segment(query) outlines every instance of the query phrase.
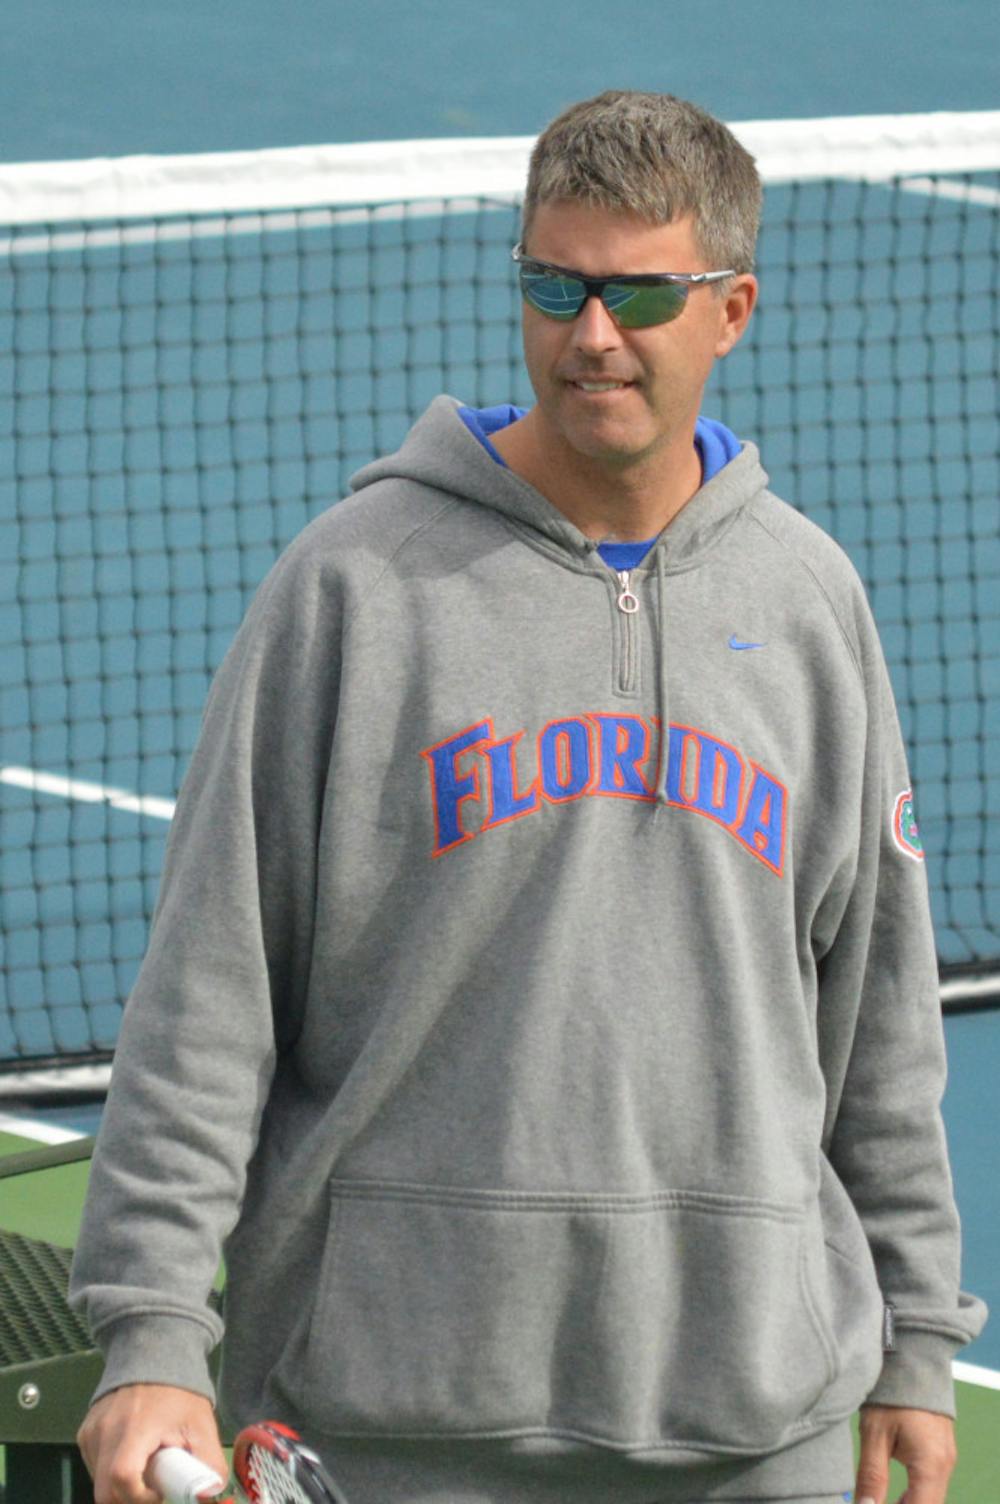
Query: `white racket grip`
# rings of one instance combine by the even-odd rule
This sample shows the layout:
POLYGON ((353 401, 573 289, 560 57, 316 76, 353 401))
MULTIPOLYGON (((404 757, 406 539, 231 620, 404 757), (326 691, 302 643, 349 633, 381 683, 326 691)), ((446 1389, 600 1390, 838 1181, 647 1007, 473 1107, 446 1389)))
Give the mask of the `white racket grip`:
POLYGON ((153 1488, 167 1504, 195 1504, 201 1495, 212 1496, 222 1495, 225 1482, 209 1467, 182 1447, 166 1447, 159 1450, 153 1458, 150 1474, 153 1488))

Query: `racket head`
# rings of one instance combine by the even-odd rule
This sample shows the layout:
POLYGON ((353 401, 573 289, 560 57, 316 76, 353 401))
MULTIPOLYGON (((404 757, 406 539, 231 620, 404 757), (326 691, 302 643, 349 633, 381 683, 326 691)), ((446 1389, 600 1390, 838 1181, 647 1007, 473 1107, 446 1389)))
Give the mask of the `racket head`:
POLYGON ((296 1431, 280 1422, 264 1421, 245 1427, 235 1438, 233 1450, 233 1473, 250 1504, 346 1504, 314 1452, 305 1445, 296 1431))

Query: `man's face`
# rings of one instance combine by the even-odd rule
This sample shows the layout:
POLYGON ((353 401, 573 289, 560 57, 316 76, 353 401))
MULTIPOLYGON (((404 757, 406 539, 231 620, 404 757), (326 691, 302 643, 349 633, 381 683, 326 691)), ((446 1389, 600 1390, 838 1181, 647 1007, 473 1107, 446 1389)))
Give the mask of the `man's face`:
MULTIPOLYGON (((619 328, 598 298, 589 298, 575 321, 553 321, 525 303, 523 313, 525 363, 536 395, 538 430, 555 460, 561 454, 595 462, 603 467, 626 468, 653 458, 672 441, 689 443, 713 360, 728 352, 739 337, 752 309, 755 286, 753 277, 734 278, 737 292, 720 295, 710 286, 693 289, 680 316, 666 324, 632 330, 619 328)), ((524 248, 531 257, 594 276, 656 272, 695 272, 715 270, 698 249, 690 217, 655 227, 635 216, 616 213, 574 201, 561 201, 538 206, 524 248)))

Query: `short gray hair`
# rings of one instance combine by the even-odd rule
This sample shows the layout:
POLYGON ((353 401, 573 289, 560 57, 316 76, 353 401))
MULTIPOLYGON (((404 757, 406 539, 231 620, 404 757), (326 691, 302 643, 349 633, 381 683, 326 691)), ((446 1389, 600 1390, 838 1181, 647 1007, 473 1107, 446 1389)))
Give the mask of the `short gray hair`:
POLYGON ((634 214, 652 224, 667 224, 690 213, 699 247, 715 268, 751 272, 763 193, 754 160, 725 124, 695 105, 670 95, 627 91, 609 91, 569 107, 543 131, 532 152, 523 211, 522 241, 526 241, 538 205, 570 199, 613 211, 634 214))

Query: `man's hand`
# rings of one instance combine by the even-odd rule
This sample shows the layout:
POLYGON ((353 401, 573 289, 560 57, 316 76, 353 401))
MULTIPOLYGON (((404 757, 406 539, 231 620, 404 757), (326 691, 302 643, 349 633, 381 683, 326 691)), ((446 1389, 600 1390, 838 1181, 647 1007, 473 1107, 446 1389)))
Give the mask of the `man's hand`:
POLYGON ((953 1421, 949 1417, 929 1411, 883 1406, 869 1406, 862 1409, 860 1417, 861 1451, 855 1497, 858 1504, 886 1504, 889 1481, 889 1462, 893 1457, 907 1469, 908 1487, 897 1504, 945 1504, 949 1480, 957 1458, 953 1421))
POLYGON ((76 1439, 94 1482, 95 1504, 158 1504, 158 1496, 149 1488, 145 1477, 152 1454, 165 1445, 185 1447, 225 1479, 228 1473, 211 1402, 205 1397, 181 1388, 151 1384, 136 1384, 121 1387, 101 1397, 88 1412, 76 1439))

